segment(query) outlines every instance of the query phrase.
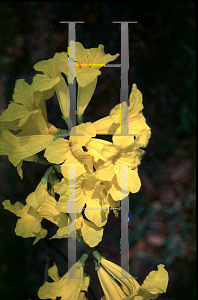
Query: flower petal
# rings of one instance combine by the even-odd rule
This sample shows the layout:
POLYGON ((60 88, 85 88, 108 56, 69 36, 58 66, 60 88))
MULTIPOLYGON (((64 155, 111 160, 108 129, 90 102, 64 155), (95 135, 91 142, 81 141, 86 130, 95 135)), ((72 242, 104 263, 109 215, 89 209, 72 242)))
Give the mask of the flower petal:
POLYGON ((119 124, 114 122, 112 118, 109 116, 102 118, 94 122, 93 125, 96 131, 96 134, 101 135, 107 134, 110 135, 114 134, 116 130, 119 126, 119 124))
POLYGON ((41 92, 44 91, 48 90, 55 86, 56 85, 60 82, 60 77, 50 78, 47 75, 43 74, 36 74, 33 79, 33 83, 34 85, 35 91, 37 90, 41 92))
POLYGON ((160 293, 165 293, 167 288, 169 278, 168 276, 168 272, 164 269, 164 265, 162 264, 161 264, 157 266, 158 270, 159 271, 153 271, 149 273, 149 274, 144 281, 139 290, 138 295, 144 298, 145 299, 156 299, 160 293))
POLYGON ((22 160, 26 158, 41 151, 46 148, 49 143, 53 140, 53 136, 51 135, 36 135, 30 136, 18 137, 14 135, 9 132, 3 132, 2 135, 5 140, 15 147, 15 148, 11 149, 11 150, 9 154, 9 159, 14 166, 18 166, 16 165, 22 160))
POLYGON ((93 247, 97 246, 102 239, 103 233, 103 227, 97 227, 95 224, 84 219, 83 220, 81 230, 82 235, 85 242, 87 244, 91 247, 93 247))
POLYGON ((66 160, 69 156, 69 153, 71 156, 71 149, 70 151, 69 141, 62 138, 56 139, 58 140, 53 141, 47 145, 44 156, 45 156, 48 161, 52 163, 59 164, 66 160))

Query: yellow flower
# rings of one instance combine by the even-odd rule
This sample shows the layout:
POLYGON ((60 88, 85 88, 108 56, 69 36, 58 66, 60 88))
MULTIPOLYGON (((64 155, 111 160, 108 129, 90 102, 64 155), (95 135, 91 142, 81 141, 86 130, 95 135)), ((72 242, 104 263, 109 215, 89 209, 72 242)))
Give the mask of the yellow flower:
POLYGON ((67 85, 61 73, 62 72, 66 75, 69 83, 73 83, 73 80, 76 75, 78 85, 77 106, 77 113, 80 117, 84 112, 94 92, 97 82, 97 76, 101 74, 99 70, 100 68, 109 62, 115 60, 119 54, 114 55, 106 54, 104 52, 104 46, 100 44, 97 48, 85 49, 81 43, 75 41, 75 56, 72 56, 72 51, 70 51, 70 57, 69 63, 68 61, 69 48, 74 50, 74 41, 71 41, 68 48, 68 52, 56 53, 52 59, 44 60, 35 64, 34 67, 35 70, 43 72, 45 74, 38 74, 34 77, 33 81, 38 91, 45 91, 54 87, 55 88, 59 103, 62 113, 65 118, 69 118, 70 107, 70 103, 67 85), (76 70, 75 67, 75 58, 76 60, 76 70), (68 68, 68 62, 70 65, 68 68))
POLYGON ((52 90, 45 92, 40 92, 36 90, 34 84, 29 85, 22 79, 18 79, 16 83, 13 96, 13 101, 9 104, 8 108, 4 111, 0 117, 1 132, 0 139, 0 155, 8 155, 10 162, 16 167, 21 179, 22 177, 22 170, 21 168, 23 160, 33 161, 35 158, 35 154, 44 149, 54 138, 52 134, 57 130, 53 125, 47 122, 47 113, 45 100, 53 95, 54 91, 52 90), (10 130, 21 131, 15 135, 10 132, 10 130))
POLYGON ((16 202, 13 206, 10 202, 10 200, 6 200, 2 203, 4 207, 4 208, 12 212, 21 218, 18 220, 16 225, 15 232, 17 236, 21 236, 24 238, 32 237, 36 237, 36 238, 33 244, 36 244, 41 238, 45 238, 47 234, 47 230, 43 229, 41 226, 41 221, 39 217, 39 213, 33 208, 29 205, 27 204, 24 206, 20 201, 16 202))
POLYGON ((70 69, 66 65, 62 63, 60 69, 67 77, 69 83, 72 83, 75 76, 78 84, 77 107, 77 115, 81 116, 84 112, 91 99, 96 87, 97 81, 97 77, 102 73, 98 70, 109 62, 114 60, 120 55, 118 54, 112 55, 104 53, 104 46, 100 44, 97 48, 85 49, 81 43, 72 41, 71 40, 69 48, 73 50, 73 51, 68 50, 68 54, 70 54, 70 59, 69 63, 71 64, 70 69), (71 52, 76 53, 73 57, 71 52), (74 63, 76 59, 76 70, 74 63), (76 71, 76 74, 73 73, 76 71), (74 51, 75 46, 75 52, 74 51))
POLYGON ((70 135, 69 140, 64 139, 60 138, 50 143, 47 147, 44 155, 48 161, 52 163, 58 164, 65 163, 61 167, 62 172, 65 177, 68 175, 64 175, 67 170, 67 165, 84 165, 85 169, 87 167, 92 173, 93 168, 93 159, 91 155, 84 151, 82 147, 90 140, 92 136, 95 136, 95 130, 91 123, 89 122, 84 124, 84 123, 72 128, 70 135), (78 136, 79 133, 82 136, 78 136))
POLYGON ((156 271, 151 271, 144 281, 142 285, 136 290, 138 291, 134 291, 133 294, 123 299, 126 300, 145 300, 156 299, 159 295, 160 294, 165 293, 167 289, 169 277, 168 278, 168 273, 164 268, 164 266, 165 265, 161 264, 157 266, 158 270, 156 271))
POLYGON ((16 167, 17 165, 17 170, 21 178, 23 178, 21 169, 22 163, 23 160, 27 160, 34 161, 35 157, 34 154, 38 153, 44 149, 45 149, 48 144, 53 140, 53 135, 42 135, 22 136, 14 135, 10 132, 6 131, 2 131, 2 136, 4 144, 8 144, 11 146, 9 151, 6 154, 8 155, 10 162, 16 167))
POLYGON ((93 123, 93 125, 96 131, 96 134, 110 134, 110 135, 114 134, 113 139, 113 143, 116 145, 120 145, 128 143, 128 144, 133 143, 135 135, 136 149, 142 147, 146 147, 148 143, 151 134, 149 126, 146 123, 146 121, 142 113, 143 106, 142 101, 142 94, 137 88, 136 84, 133 84, 132 89, 130 94, 129 103, 130 104, 128 110, 127 107, 126 102, 117 105, 110 111, 110 115, 104 118, 100 119, 93 123), (128 125, 128 133, 132 135, 127 137, 118 135, 122 133, 121 126, 128 125), (121 115, 125 116, 124 117, 121 124, 121 115), (126 117, 128 112, 128 118, 126 117))
POLYGON ((117 105, 111 110, 110 115, 93 123, 93 127, 95 128, 97 134, 113 134, 113 143, 97 139, 91 139, 85 146, 87 149, 89 154, 93 156, 94 160, 94 166, 96 170, 95 177, 103 181, 109 203, 116 203, 113 201, 119 201, 124 198, 130 192, 135 193, 139 191, 141 184, 138 174, 137 166, 140 164, 142 156, 144 155, 145 151, 139 148, 146 147, 150 136, 150 130, 142 113, 143 106, 142 103, 142 95, 135 84, 133 84, 129 100, 130 104, 129 108, 127 107, 126 102, 117 105), (126 187, 124 192, 121 197, 121 184, 121 177, 126 181, 128 177, 128 191, 126 187), (128 126, 128 132, 129 136, 121 136, 123 126, 128 126))
POLYGON ((50 221, 59 227, 62 227, 68 224, 68 219, 67 215, 59 212, 56 208, 56 206, 57 202, 54 197, 50 196, 47 190, 47 181, 46 183, 42 183, 42 181, 41 181, 34 192, 29 195, 26 200, 26 203, 33 207, 36 211, 38 211, 40 217, 46 219, 50 221))
POLYGON ((97 82, 97 77, 102 73, 98 70, 109 62, 115 60, 120 54, 112 55, 104 53, 104 46, 100 44, 97 48, 85 49, 81 43, 77 42, 76 43, 76 77, 78 84, 77 110, 77 115, 82 115, 84 112, 94 92, 97 82))
POLYGON ((93 81, 96 77, 102 73, 98 70, 102 67, 109 62, 115 60, 120 54, 111 55, 109 54, 105 54, 104 51, 104 46, 100 44, 97 49, 95 48, 85 49, 81 43, 77 42, 76 43, 76 76, 78 84, 82 87, 83 87, 87 85, 93 81))
POLYGON ((49 282, 45 282, 43 286, 41 286, 38 292, 38 297, 41 299, 47 299, 45 298, 55 299, 59 296, 61 300, 86 300, 85 293, 88 289, 89 284, 90 280, 90 276, 86 276, 83 266, 78 267, 78 261, 77 263, 73 265, 69 271, 72 273, 76 274, 76 277, 81 277, 79 278, 68 278, 68 271, 63 277, 59 278, 58 270, 55 264, 48 271, 48 275, 52 278, 54 282, 50 283, 49 282))
POLYGON ((113 279, 111 275, 102 267, 100 267, 99 270, 97 270, 98 277, 102 288, 105 296, 101 298, 103 299, 100 300, 119 300, 124 299, 124 298, 126 295, 121 288, 117 281, 113 279))
POLYGON ((43 72, 45 74, 38 74, 33 78, 33 82, 35 85, 37 90, 41 92, 46 91, 54 87, 58 98, 60 108, 63 115, 63 117, 68 118, 69 116, 70 107, 70 103, 68 91, 68 88, 65 80, 61 74, 61 65, 64 65, 67 69, 68 61, 68 57, 66 52, 61 52, 63 53, 56 53, 53 58, 53 59, 44 60, 35 64, 34 66, 34 70, 43 72))
POLYGON ((49 91, 43 92, 38 91, 33 83, 30 85, 23 80, 25 79, 20 79, 16 81, 13 97, 13 101, 11 101, 7 108, 0 117, 0 121, 2 121, 3 130, 17 130, 19 129, 23 131, 23 135, 30 135, 41 134, 45 135, 49 134, 48 130, 47 121, 47 114, 46 109, 45 100, 53 96, 54 90, 50 89, 49 91))
POLYGON ((82 174, 76 178, 74 187, 70 187, 67 178, 63 178, 60 183, 55 183, 55 190, 60 196, 59 200, 56 206, 58 210, 64 212, 68 213, 68 207, 69 201, 68 203, 69 198, 72 199, 73 194, 75 199, 76 205, 75 212, 80 212, 84 211, 86 218, 95 223, 99 227, 104 225, 107 221, 107 215, 109 206, 107 204, 105 197, 103 193, 104 185, 101 184, 101 181, 95 178, 93 174, 82 174))
POLYGON ((102 239, 103 235, 104 228, 102 227, 98 227, 92 222, 88 221, 84 219, 81 213, 77 213, 76 212, 75 217, 69 227, 67 226, 58 229, 57 232, 52 238, 66 238, 70 236, 77 239, 77 235, 81 238, 82 238, 85 243, 90 247, 94 247, 97 246, 102 239))
POLYGON ((88 149, 88 154, 92 155, 94 159, 94 166, 96 170, 95 177, 103 181, 108 198, 110 193, 114 201, 119 201, 127 196, 129 192, 135 193, 139 191, 141 184, 138 174, 136 166, 140 164, 140 160, 144 152, 142 149, 135 149, 134 144, 127 145, 114 145, 113 143, 93 138, 84 146, 88 149), (128 177, 128 187, 125 191, 126 196, 123 194, 121 199, 121 183, 121 176, 126 181, 128 177), (125 165, 127 169, 122 172, 121 166, 125 165), (127 165, 131 166, 128 169, 127 165))
POLYGON ((16 202, 13 206, 10 202, 10 200, 6 200, 2 203, 4 208, 16 214, 20 218, 17 223, 15 230, 16 235, 21 236, 25 238, 30 237, 37 237, 33 244, 35 244, 40 238, 44 238, 47 234, 47 230, 43 229, 41 226, 41 222, 43 218, 47 219, 59 227, 63 227, 68 225, 68 218, 66 214, 60 212, 55 208, 57 202, 53 197, 48 194, 47 187, 47 183, 40 182, 35 191, 28 196, 26 200, 27 205, 26 203, 25 207, 22 203, 16 202))
POLYGON ((151 133, 150 128, 147 124, 142 112, 143 107, 142 100, 142 94, 137 88, 136 84, 133 84, 129 100, 129 107, 127 112, 127 107, 126 102, 122 103, 122 109, 123 107, 122 113, 124 116, 122 125, 121 122, 121 104, 116 105, 110 112, 110 116, 114 122, 120 124, 116 130, 113 137, 113 143, 117 145, 121 145, 124 141, 126 144, 126 140, 125 136, 119 136, 121 133, 121 126, 128 126, 128 133, 134 135, 127 137, 129 143, 134 141, 134 137, 135 135, 135 145, 136 149, 142 147, 146 147, 150 138, 151 133), (127 117, 128 114, 128 119, 127 117))
MULTIPOLYGON (((103 191, 104 187, 99 180, 94 177, 93 173, 91 174, 84 173, 75 178, 75 186, 71 187, 68 182, 69 177, 67 178, 63 178, 60 183, 55 183, 55 192, 60 195, 59 201, 57 203, 56 208, 61 212, 72 213, 68 207, 72 200, 70 199, 75 199, 75 211, 72 212, 76 214, 76 222, 75 226, 76 230, 80 230, 82 236, 84 240, 90 247, 94 247, 100 242, 102 238, 103 230, 102 226, 106 224, 109 211, 109 205, 105 198, 103 191), (84 216, 90 221, 88 221, 83 218, 81 213, 84 209, 84 216)), ((60 236, 61 234, 65 235, 66 231, 60 230, 56 233, 60 236)))
POLYGON ((131 275, 119 266, 105 259, 96 251, 92 252, 97 261, 97 272, 105 295, 104 300, 111 300, 145 300, 156 299, 160 293, 165 293, 167 288, 168 282, 168 274, 164 267, 162 264, 158 265, 158 271, 154 271, 150 272, 146 278, 141 286, 138 283, 131 275), (118 297, 114 297, 115 294, 118 297))

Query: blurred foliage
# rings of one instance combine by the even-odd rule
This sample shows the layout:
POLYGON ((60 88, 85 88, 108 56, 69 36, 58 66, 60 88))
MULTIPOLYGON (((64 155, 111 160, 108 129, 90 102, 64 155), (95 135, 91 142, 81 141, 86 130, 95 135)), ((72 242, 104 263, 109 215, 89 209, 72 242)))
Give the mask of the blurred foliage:
MULTIPOLYGON (((195 126, 196 122, 195 107, 195 4, 191 1, 135 1, 125 3, 115 2, 1 2, 0 10, 0 111, 6 108, 12 97, 15 81, 19 78, 25 78, 29 84, 35 74, 32 66, 38 61, 51 58, 55 53, 67 50, 68 33, 66 24, 60 24, 59 21, 84 21, 85 23, 76 25, 76 39, 86 47, 97 47, 100 43, 104 45, 106 53, 120 53, 120 25, 111 21, 138 21, 137 25, 129 23, 129 91, 134 81, 143 94, 144 114, 152 131, 152 136, 139 169, 142 187, 139 193, 130 196, 129 240, 130 252, 130 273, 141 281, 160 263, 165 264, 170 276, 170 281, 167 293, 158 298, 166 300, 178 300, 195 299, 195 202, 195 126)), ((63 257, 67 257, 67 243, 63 240, 50 240, 48 245, 42 240, 32 248, 32 239, 23 239, 15 235, 16 216, 0 208, 1 218, 0 271, 0 299, 38 299, 37 292, 44 280, 46 267, 55 261, 60 270, 60 274, 64 274, 67 265, 63 257)), ((20 180, 15 169, 5 157, 0 157, 0 197, 2 201, 9 198, 13 204, 17 201, 25 202, 27 195, 35 189, 45 171, 45 167, 27 162, 23 165, 24 179, 20 180)), ((92 100, 85 113, 84 121, 94 121, 107 115, 112 107, 120 101, 120 68, 103 68, 92 100)), ((116 219, 111 212, 104 234, 104 238, 98 248, 102 255, 118 264, 120 260, 120 218, 116 219)), ((47 102, 49 121, 62 128, 60 112, 55 97, 47 102)), ((88 263, 87 270, 92 277, 91 283, 100 300, 102 293, 96 277, 93 265, 88 263)), ((44 227, 54 231, 49 222, 45 222, 44 227)), ((84 249, 79 248, 77 256, 78 258, 84 249)), ((115 63, 121 62, 119 57, 115 63)))

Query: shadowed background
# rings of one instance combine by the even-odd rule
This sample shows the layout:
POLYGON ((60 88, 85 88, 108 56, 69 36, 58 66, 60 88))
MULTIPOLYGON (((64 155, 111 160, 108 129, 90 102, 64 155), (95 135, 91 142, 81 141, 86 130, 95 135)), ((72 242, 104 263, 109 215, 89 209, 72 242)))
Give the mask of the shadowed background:
MULTIPOLYGON (((170 280, 166 294, 160 295, 158 299, 171 300, 195 299, 195 121, 195 7, 193 1, 134 1, 129 4, 121 2, 73 2, 59 3, 30 2, 0 3, 0 112, 7 107, 12 98, 15 82, 18 78, 23 78, 30 84, 35 73, 33 66, 36 62, 54 57, 55 52, 67 51, 68 29, 67 24, 60 24, 59 21, 85 21, 85 24, 76 24, 76 40, 82 43, 85 48, 96 47, 100 44, 104 45, 105 53, 115 54, 120 52, 120 24, 112 24, 112 21, 137 21, 137 24, 129 24, 129 93, 133 82, 143 94, 144 114, 151 129, 152 135, 138 172, 142 182, 141 190, 136 194, 130 194, 129 235, 129 272, 141 283, 151 270, 156 269, 156 264, 165 264, 170 280)), ((48 240, 58 229, 47 221, 43 221, 43 227, 48 229, 49 233, 45 241, 39 241, 34 247, 32 238, 24 239, 15 235, 14 230, 17 219, 15 215, 3 209, 1 204, 0 211, 0 298, 5 299, 36 300, 39 287, 43 284, 46 270, 56 262, 61 277, 67 270, 67 240, 48 240)), ((21 180, 16 171, 6 157, 0 156, 0 200, 10 199, 12 204, 19 200, 24 203, 28 194, 34 191, 47 167, 27 162, 23 163, 24 180, 21 180)), ((120 68, 102 68, 94 95, 85 112, 84 121, 93 121, 108 115, 110 111, 120 100, 120 68)), ((111 211, 104 233, 103 239, 97 250, 110 261, 120 264, 120 218, 116 219, 111 211)), ((48 120, 57 127, 66 128, 55 96, 47 102, 48 120)), ((91 276, 91 287, 97 299, 101 298, 103 294, 98 281, 90 253, 85 269, 91 276)), ((78 244, 77 259, 89 248, 78 244)), ((119 57, 113 64, 121 62, 119 57)))

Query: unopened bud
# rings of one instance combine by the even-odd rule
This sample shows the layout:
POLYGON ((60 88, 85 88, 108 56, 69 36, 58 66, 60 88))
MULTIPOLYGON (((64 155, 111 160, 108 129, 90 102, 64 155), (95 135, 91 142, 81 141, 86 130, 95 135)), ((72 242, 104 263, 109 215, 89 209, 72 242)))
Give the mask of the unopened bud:
POLYGON ((99 264, 100 264, 100 263, 102 259, 102 258, 101 254, 97 251, 93 251, 93 256, 95 257, 99 264))
POLYGON ((85 265, 85 261, 87 260, 88 256, 88 254, 84 253, 78 261, 77 269, 78 268, 79 270, 80 267, 85 265))
POLYGON ((52 171, 52 166, 49 168, 48 168, 41 180, 41 181, 43 184, 47 182, 50 175, 52 171))

